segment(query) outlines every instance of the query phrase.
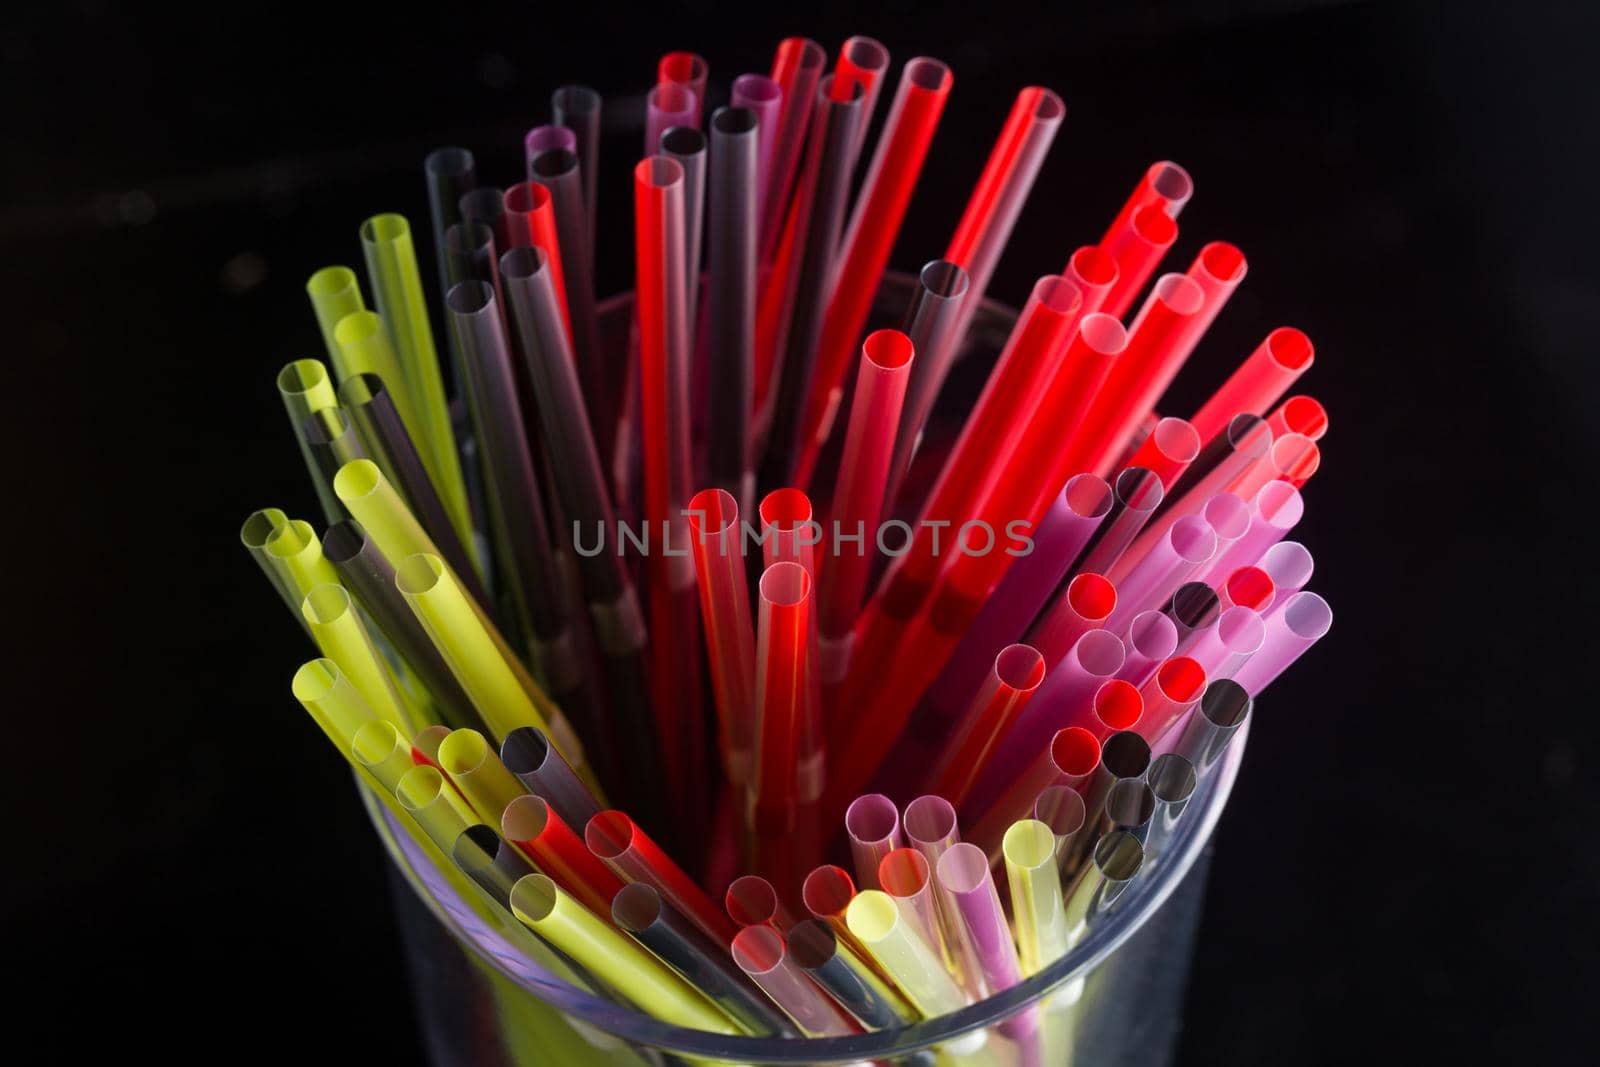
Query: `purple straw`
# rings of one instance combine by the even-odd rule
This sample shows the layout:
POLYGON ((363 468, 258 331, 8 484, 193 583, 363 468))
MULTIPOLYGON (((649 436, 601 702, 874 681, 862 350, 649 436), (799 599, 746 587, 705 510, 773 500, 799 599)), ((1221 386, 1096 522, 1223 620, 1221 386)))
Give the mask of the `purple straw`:
POLYGON ((1173 655, 1177 648, 1178 636, 1176 625, 1166 613, 1160 610, 1149 610, 1134 616, 1123 638, 1125 649, 1124 663, 1115 676, 1140 688, 1154 673, 1163 661, 1173 655))
POLYGON ((755 112, 758 121, 757 148, 757 204, 765 204, 766 188, 771 176, 772 161, 783 97, 782 88, 770 78, 763 75, 751 73, 738 76, 732 84, 730 106, 748 108, 755 112))
POLYGON ((1312 576, 1314 568, 1313 556, 1302 543, 1294 541, 1282 541, 1269 547, 1255 564, 1273 580, 1275 588, 1273 600, 1262 610, 1265 615, 1289 597, 1304 588, 1312 576))
POLYGON ((1214 585, 1218 584, 1239 568, 1256 563, 1267 549, 1284 538, 1303 516, 1304 502, 1298 490, 1286 481, 1271 481, 1256 492, 1249 502, 1249 526, 1242 536, 1199 571, 1196 577, 1214 585))
POLYGON ((663 82, 653 86, 646 98, 646 122, 644 155, 648 156, 660 153, 660 137, 667 129, 677 126, 694 126, 697 107, 695 93, 685 84, 673 82, 663 82))
POLYGON ((883 857, 903 844, 898 810, 892 800, 883 794, 873 793, 857 797, 846 809, 845 825, 856 870, 858 889, 881 889, 877 872, 883 857))
POLYGON ((1332 624, 1332 612, 1327 602, 1317 593, 1302 591, 1293 594, 1272 609, 1265 619, 1265 637, 1261 648, 1233 677, 1253 698, 1327 633, 1332 624))
POLYGON ((1237 606, 1223 612, 1214 624, 1204 629, 1186 654, 1201 665, 1208 680, 1233 677, 1251 657, 1261 650, 1265 637, 1265 626, 1261 615, 1249 608, 1237 606))
POLYGON ((551 125, 542 125, 530 129, 525 136, 524 141, 526 176, 527 180, 534 180, 532 166, 535 159, 544 152, 555 149, 562 149, 576 154, 577 138, 575 131, 565 126, 551 125))
POLYGON ((1164 535, 1152 544, 1144 558, 1135 563, 1121 580, 1114 579, 1118 594, 1118 606, 1106 623, 1106 630, 1120 633, 1140 611, 1163 606, 1179 586, 1215 556, 1218 536, 1202 515, 1188 515, 1177 520, 1164 535))
POLYGON ((937 882, 945 900, 954 906, 948 912, 959 919, 963 933, 989 994, 1008 988, 1021 980, 1019 961, 991 874, 989 860, 981 849, 969 843, 959 843, 946 852, 936 867, 937 882))

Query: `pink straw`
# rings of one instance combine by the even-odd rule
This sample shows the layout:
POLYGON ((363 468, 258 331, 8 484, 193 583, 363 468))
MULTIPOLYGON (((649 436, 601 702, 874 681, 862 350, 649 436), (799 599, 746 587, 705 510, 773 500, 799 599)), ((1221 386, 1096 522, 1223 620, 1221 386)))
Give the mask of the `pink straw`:
POLYGON ((1048 743, 1054 732, 1090 706, 1094 695, 1104 681, 1114 676, 1123 665, 1125 652, 1121 640, 1106 629, 1096 629, 1085 633, 1062 660, 1051 669, 1046 681, 1012 729, 1002 740, 974 797, 981 805, 984 797, 998 792, 997 786, 1009 781, 1048 743))
POLYGON ((1291 541, 1282 541, 1271 546, 1262 554, 1257 566, 1269 576, 1274 583, 1275 591, 1271 603, 1257 609, 1265 614, 1303 588, 1309 581, 1314 571, 1314 559, 1302 543, 1291 541))
POLYGON ((1173 654, 1177 647, 1179 637, 1175 623, 1163 610, 1153 609, 1137 614, 1131 621, 1123 637, 1126 652, 1122 668, 1117 673, 1117 677, 1141 687, 1154 673, 1161 663, 1173 654))
POLYGON ((1251 608, 1236 606, 1223 611, 1214 624, 1203 631, 1187 653, 1203 670, 1207 679, 1232 678, 1245 663, 1262 648, 1265 637, 1265 627, 1261 615, 1251 608))
POLYGON ((1047 664, 1057 662, 1088 631, 1104 626, 1118 604, 1118 595, 1114 586, 1101 574, 1085 572, 1073 577, 1064 594, 1030 630, 1029 640, 1036 647, 1047 664))
POLYGON ((1217 534, 1202 515, 1188 515, 1178 519, 1141 559, 1129 554, 1113 570, 1119 596, 1117 609, 1106 625, 1108 630, 1119 632, 1141 611, 1162 606, 1180 586, 1216 555, 1217 534), (1117 570, 1125 571, 1120 578, 1115 576, 1117 570))
POLYGON ((668 81, 658 83, 647 93, 644 156, 655 155, 661 151, 660 137, 668 129, 678 126, 697 126, 697 116, 700 104, 693 89, 681 83, 668 81))
POLYGON ((1246 533, 1251 523, 1250 507, 1242 497, 1232 492, 1224 492, 1211 497, 1202 508, 1200 513, 1215 534, 1217 543, 1212 559, 1224 553, 1246 533))
POLYGON ((730 106, 748 108, 756 113, 758 124, 757 144, 758 164, 757 195, 758 215, 772 171, 774 147, 778 131, 778 122, 783 100, 782 88, 774 81, 765 75, 751 73, 738 76, 731 85, 730 106))
POLYGON ((882 889, 878 879, 878 869, 883 857, 903 844, 898 811, 892 800, 883 794, 865 794, 853 800, 845 812, 845 825, 856 870, 858 883, 863 889, 882 889))
POLYGON ((1305 333, 1291 327, 1281 327, 1271 332, 1191 420, 1203 441, 1208 441, 1221 432, 1231 418, 1240 413, 1264 415, 1314 361, 1314 347, 1305 333))
POLYGON ((1245 533, 1224 552, 1219 554, 1196 574, 1197 579, 1214 584, 1242 566, 1254 564, 1273 545, 1281 541, 1300 520, 1304 512, 1304 502, 1299 491, 1286 482, 1272 481, 1263 486, 1249 499, 1250 523, 1245 533))
POLYGON ((937 865, 937 880, 946 900, 954 905, 950 912, 959 919, 968 945, 981 973, 986 993, 993 993, 1008 988, 1022 979, 1014 943, 990 871, 988 856, 973 844, 959 843, 946 852, 937 865))
POLYGON ((1254 697, 1327 633, 1332 624, 1332 612, 1326 601, 1315 593, 1302 591, 1293 594, 1274 607, 1265 619, 1266 631, 1261 650, 1234 675, 1234 680, 1254 697))
POLYGON ((965 956, 956 927, 947 925, 933 883, 933 866, 924 854, 912 848, 897 848, 883 857, 878 870, 878 879, 883 891, 894 899, 901 916, 959 983, 975 995, 981 995, 981 987, 971 982, 977 970, 965 956))
POLYGON ((945 798, 929 794, 918 797, 906 806, 902 819, 904 835, 910 846, 923 854, 930 864, 935 864, 947 849, 960 840, 956 808, 945 798))

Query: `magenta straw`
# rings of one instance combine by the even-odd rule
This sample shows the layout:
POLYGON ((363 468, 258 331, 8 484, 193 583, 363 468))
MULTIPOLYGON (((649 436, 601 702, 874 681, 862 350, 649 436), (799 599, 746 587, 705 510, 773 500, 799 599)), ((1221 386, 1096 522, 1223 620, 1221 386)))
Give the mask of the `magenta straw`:
MULTIPOLYGON (((1189 515, 1178 519, 1141 559, 1136 560, 1116 582, 1118 590, 1118 607, 1106 624, 1108 630, 1119 632, 1141 611, 1163 606, 1180 586, 1216 555, 1217 534, 1202 515, 1189 515)), ((1127 565, 1130 557, 1125 556, 1119 567, 1127 565)))
POLYGON ((1304 515, 1304 501, 1299 491, 1287 482, 1273 481, 1261 487, 1249 501, 1249 525, 1245 533, 1224 552, 1219 552, 1212 562, 1201 568, 1196 577, 1211 584, 1217 584, 1240 567, 1255 564, 1271 546, 1281 541, 1304 515))
POLYGON ((1205 629, 1186 653, 1200 665, 1208 679, 1231 678, 1262 648, 1265 637, 1265 626, 1261 615, 1251 608, 1235 606, 1222 612, 1215 624, 1205 629))
POLYGON ((684 84, 676 82, 662 82, 652 87, 646 98, 646 124, 643 156, 652 156, 659 153, 662 134, 672 127, 685 126, 692 127, 697 125, 696 116, 699 103, 693 90, 684 84))
POLYGON ((865 794, 853 800, 845 812, 845 826, 857 875, 858 889, 882 889, 878 879, 878 870, 883 857, 903 844, 898 810, 890 798, 882 794, 865 794))
POLYGON ((1261 649, 1232 678, 1254 698, 1329 631, 1332 621, 1331 607, 1320 595, 1302 590, 1293 594, 1274 607, 1265 620, 1265 636, 1261 649))
POLYGON ((1022 637, 1031 622, 1045 606, 1053 589, 1066 577, 1069 569, 1112 508, 1112 490, 1102 478, 1085 472, 1070 479, 1033 535, 1032 552, 1015 560, 988 599, 930 692, 929 708, 944 719, 962 713, 991 668, 995 652, 1022 637))
POLYGON ((778 131, 778 121, 782 106, 783 94, 781 87, 769 77, 759 74, 751 73, 738 76, 731 86, 730 106, 747 108, 755 112, 758 122, 758 172, 756 200, 758 220, 772 171, 774 147, 778 131))
POLYGON ((1125 654, 1123 666, 1117 673, 1117 677, 1136 686, 1142 686, 1154 673, 1161 663, 1176 652, 1179 639, 1177 626, 1163 610, 1152 609, 1136 615, 1131 621, 1124 636, 1125 654))
POLYGON ((1116 588, 1101 574, 1084 572, 1072 578, 1064 593, 1033 626, 1028 635, 1028 642, 1038 649, 1047 664, 1058 662, 1087 631, 1103 627, 1116 609, 1118 598, 1116 588))
POLYGON ((1051 667, 1045 681, 1011 730, 999 743, 984 775, 973 795, 979 801, 994 794, 1013 777, 1048 743, 1054 732, 1090 706, 1096 692, 1104 681, 1114 676, 1123 665, 1125 653, 1122 641, 1108 630, 1096 629, 1084 634, 1058 664, 1051 667))
POLYGON ((925 795, 917 798, 906 806, 902 819, 904 836, 910 846, 923 854, 931 865, 936 864, 945 851, 961 840, 956 808, 942 796, 925 795))
POLYGON ((1068 728, 1056 731, 1045 746, 1033 753, 1024 768, 1005 783, 993 800, 982 806, 969 805, 967 822, 975 824, 969 839, 976 844, 995 862, 1000 857, 1004 834, 1016 820, 1027 817, 1039 795, 1046 789, 1059 785, 1082 791, 1090 782, 1101 759, 1101 745, 1092 733, 1083 728, 1068 728), (973 820, 973 812, 981 816, 973 820))
POLYGON ((988 857, 975 844, 959 843, 946 852, 936 867, 937 882, 945 900, 954 906, 947 911, 959 919, 965 940, 981 974, 987 995, 1008 988, 1021 980, 1020 967, 1014 943, 990 871, 988 857))
MULTIPOLYGON (((533 163, 537 157, 547 151, 559 149, 577 154, 577 136, 574 130, 564 126, 554 125, 542 125, 530 129, 524 137, 525 176, 527 180, 534 180, 533 163)), ((575 250, 564 251, 563 259, 570 258, 575 250)))
POLYGON ((1282 541, 1269 547, 1261 556, 1256 565, 1273 581, 1275 589, 1272 601, 1260 610, 1265 615, 1302 588, 1309 582, 1314 570, 1314 560, 1308 549, 1298 541, 1282 541))
POLYGON ((732 940, 732 954, 736 963, 808 1037, 846 1036, 859 1031, 844 1013, 805 973, 789 956, 784 938, 770 926, 746 926, 732 940))

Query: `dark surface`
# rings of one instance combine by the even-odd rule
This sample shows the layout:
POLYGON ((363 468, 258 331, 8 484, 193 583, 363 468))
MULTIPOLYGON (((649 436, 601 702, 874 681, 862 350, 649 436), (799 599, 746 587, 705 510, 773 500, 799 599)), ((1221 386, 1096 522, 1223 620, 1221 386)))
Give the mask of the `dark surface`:
POLYGON ((1219 840, 1179 1062, 1281 1065, 1427 1052, 1431 1061, 1583 1062, 1600 893, 1590 657, 1593 559, 1571 521, 1593 479, 1593 351, 1600 301, 1592 262, 1596 15, 1573 6, 1256 4, 1223 18, 1186 4, 1065 19, 956 4, 925 17, 751 19, 737 34, 686 15, 672 32, 611 17, 568 38, 537 26, 535 4, 423 23, 390 7, 363 26, 337 8, 229 8, 189 23, 87 3, 31 11, 0 35, 7 191, 0 207, 9 336, 9 552, 12 667, 7 942, 9 970, 42 999, 57 1049, 90 1056, 149 1027, 165 1053, 185 1050, 180 1012, 220 1025, 232 1051, 339 1053, 403 1064, 416 1048, 378 846, 334 756, 288 693, 305 641, 234 539, 243 515, 268 503, 310 516, 315 504, 271 384, 281 363, 321 349, 302 283, 326 262, 359 263, 358 222, 381 209, 426 219, 420 160, 436 144, 469 145, 490 182, 517 174, 522 130, 546 119, 549 90, 564 80, 591 80, 613 105, 602 188, 603 293, 627 284, 629 122, 661 50, 688 45, 706 53, 716 82, 765 66, 783 33, 878 35, 897 60, 927 52, 953 64, 957 86, 894 261, 909 268, 940 252, 1015 89, 1035 81, 1061 91, 1070 113, 991 292, 1012 302, 1102 228, 1146 163, 1169 156, 1197 176, 1175 262, 1214 236, 1236 241, 1251 259, 1250 276, 1178 384, 1177 412, 1189 411, 1267 328, 1287 322, 1308 330, 1321 355, 1305 385, 1330 407, 1333 425, 1301 530, 1339 619, 1330 637, 1270 692, 1219 840), (373 1006, 393 1013, 387 1027, 353 1022, 373 1006))

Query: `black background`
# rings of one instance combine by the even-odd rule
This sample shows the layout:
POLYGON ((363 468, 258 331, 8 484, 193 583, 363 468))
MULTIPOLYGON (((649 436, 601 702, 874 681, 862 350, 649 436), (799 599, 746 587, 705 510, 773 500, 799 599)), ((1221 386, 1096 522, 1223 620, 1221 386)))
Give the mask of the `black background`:
POLYGON ((1178 159, 1197 179, 1174 262, 1213 237, 1233 240, 1250 256, 1250 276, 1178 383, 1172 411, 1191 409, 1268 327, 1292 322, 1317 340, 1318 363, 1303 384, 1331 409, 1332 426, 1301 530, 1338 621, 1261 706, 1241 780, 1222 826, 1179 1056, 1182 1064, 1335 1062, 1414 1051, 1444 1060, 1583 1062, 1600 896, 1591 659, 1592 553, 1575 519, 1592 485, 1596 331, 1594 10, 1546 5, 1284 3, 1117 5, 1078 11, 958 4, 775 16, 751 5, 659 4, 653 19, 592 5, 593 25, 554 28, 543 4, 411 12, 404 7, 232 5, 195 17, 76 2, 7 15, 3 59, 7 482, 6 613, 10 621, 7 967, 42 1002, 56 1051, 95 1055, 133 1034, 172 1055, 193 1054, 182 1020, 218 1027, 233 1051, 341 1053, 406 1063, 414 1047, 378 848, 334 756, 287 691, 307 647, 234 538, 243 515, 269 503, 309 516, 315 507, 271 384, 280 364, 321 350, 302 284, 317 266, 359 261, 358 222, 383 209, 426 220, 419 161, 436 144, 468 145, 490 183, 519 171, 521 131, 544 120, 551 87, 584 79, 608 95, 601 291, 629 284, 627 167, 657 54, 686 46, 709 57, 718 99, 732 73, 765 69, 781 35, 878 36, 897 59, 936 54, 955 68, 955 90, 894 259, 909 268, 941 251, 1014 92, 1027 83, 1055 87, 1070 113, 990 291, 1010 303, 1097 233, 1150 160, 1178 159), (391 1009, 393 1026, 353 1028, 360 1009, 391 1009))

